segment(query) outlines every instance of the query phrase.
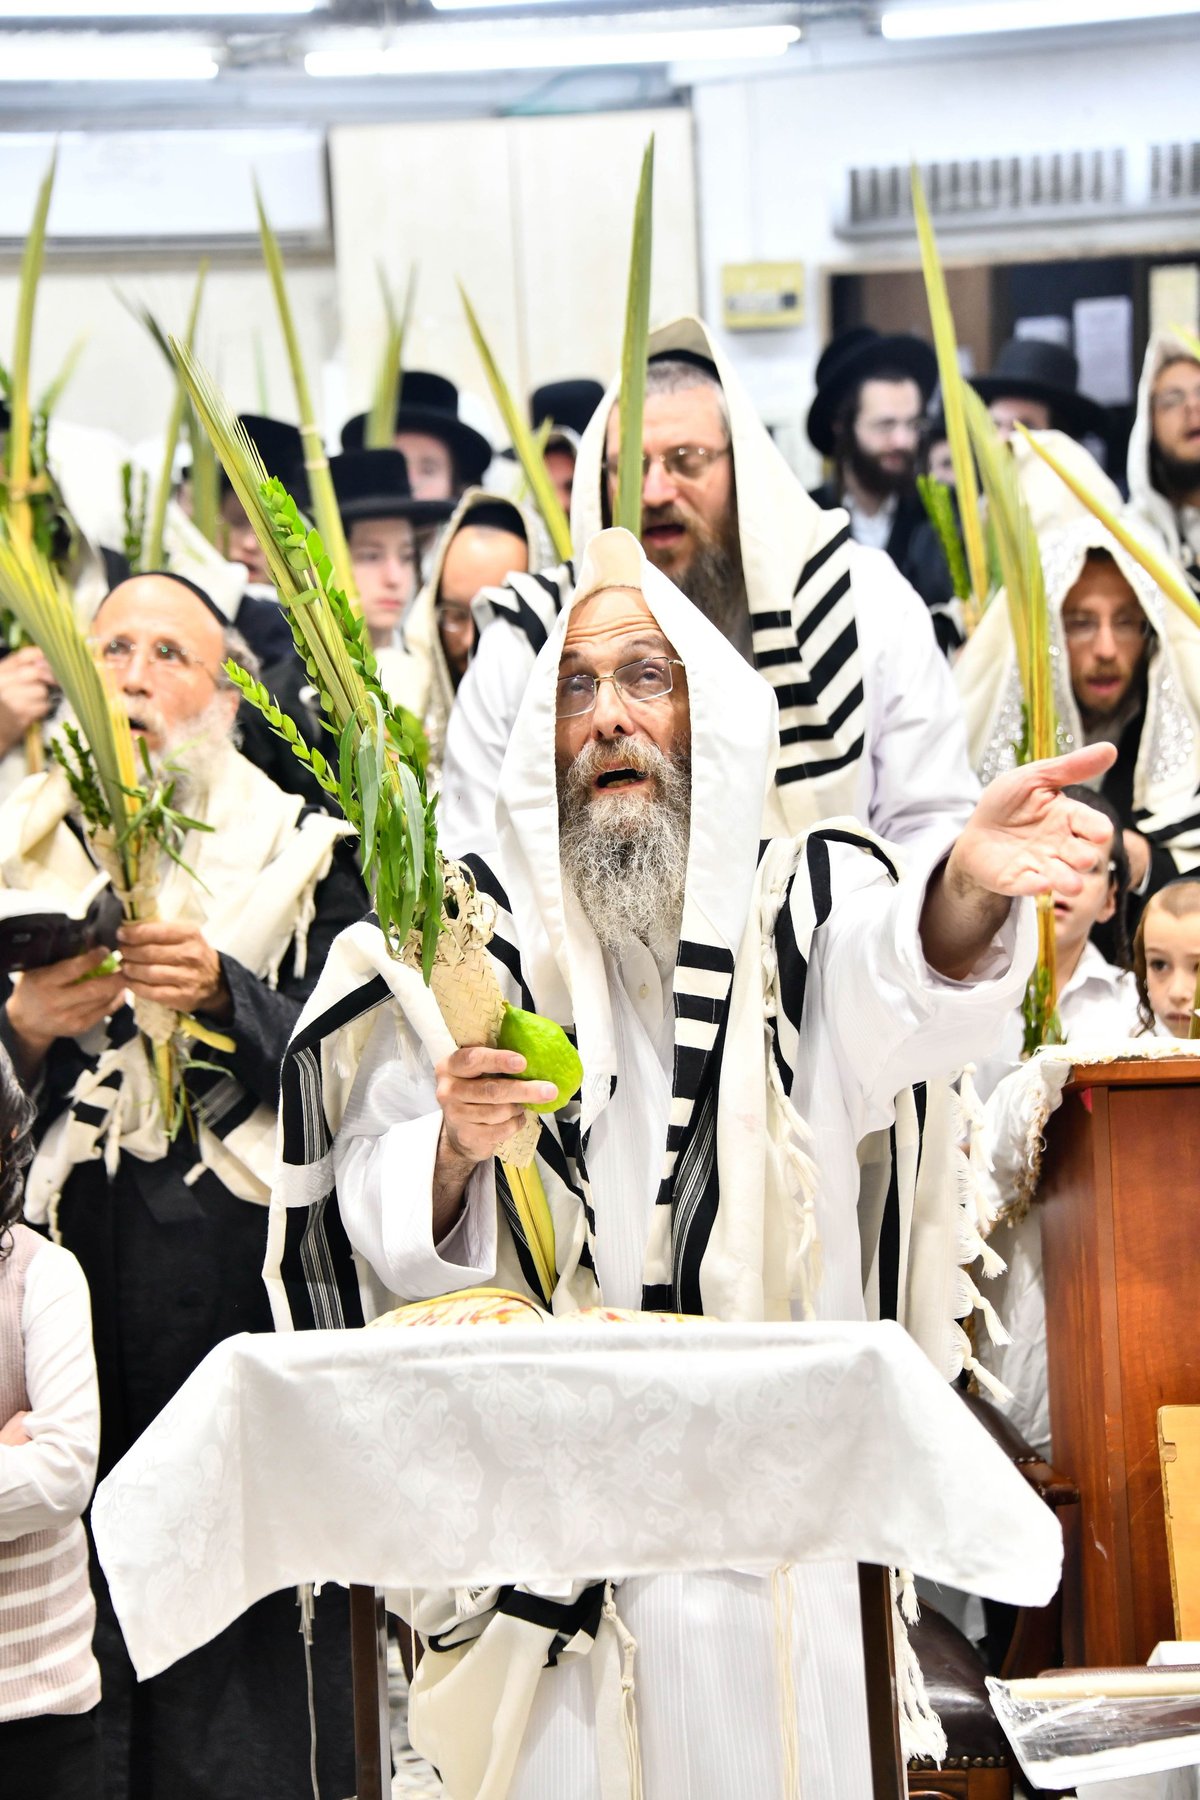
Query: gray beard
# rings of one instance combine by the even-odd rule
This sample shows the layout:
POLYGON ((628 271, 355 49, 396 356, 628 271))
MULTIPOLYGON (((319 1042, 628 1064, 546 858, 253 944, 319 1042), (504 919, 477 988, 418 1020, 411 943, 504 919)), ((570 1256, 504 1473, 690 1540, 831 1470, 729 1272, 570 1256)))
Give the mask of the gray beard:
MULTIPOLYGON (((173 807, 181 811, 211 788, 214 773, 234 742, 233 724, 225 704, 216 696, 201 713, 169 732, 164 731, 162 748, 150 753, 151 766, 157 776, 174 782, 173 807)), ((137 761, 139 780, 145 779, 139 751, 137 761)), ((152 716, 148 723, 159 723, 152 716)))
POLYGON ((652 770, 658 791, 650 798, 616 791, 602 798, 592 797, 590 785, 596 769, 614 760, 606 747, 590 743, 560 777, 559 814, 560 864, 602 948, 617 955, 637 939, 652 949, 668 949, 677 939, 681 925, 690 835, 691 759, 687 752, 673 760, 641 741, 622 746, 622 758, 632 766, 652 770))

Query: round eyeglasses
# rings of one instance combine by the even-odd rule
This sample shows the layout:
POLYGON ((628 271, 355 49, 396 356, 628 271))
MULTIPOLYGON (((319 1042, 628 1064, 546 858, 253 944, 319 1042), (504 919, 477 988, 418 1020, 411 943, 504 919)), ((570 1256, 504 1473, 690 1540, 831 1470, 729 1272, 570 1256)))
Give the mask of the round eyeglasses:
POLYGON ((118 673, 123 673, 140 653, 148 664, 171 676, 179 676, 192 671, 202 672, 218 683, 221 676, 169 638, 154 639, 144 644, 136 644, 126 637, 115 636, 95 644, 97 654, 105 665, 118 673))
MULTIPOLYGON (((642 477, 645 482, 654 463, 661 463, 665 473, 674 480, 695 483, 703 480, 719 460, 731 454, 729 445, 718 449, 684 445, 669 449, 658 455, 643 454, 641 459, 642 477)), ((619 468, 617 459, 605 459, 602 464, 603 473, 611 481, 618 480, 619 468)))
POLYGON ((644 702, 664 697, 673 691, 672 668, 685 666, 679 659, 661 658, 645 658, 623 665, 608 675, 579 672, 561 677, 557 685, 557 717, 561 719, 587 714, 595 708, 600 684, 611 680, 624 699, 635 702, 644 702))

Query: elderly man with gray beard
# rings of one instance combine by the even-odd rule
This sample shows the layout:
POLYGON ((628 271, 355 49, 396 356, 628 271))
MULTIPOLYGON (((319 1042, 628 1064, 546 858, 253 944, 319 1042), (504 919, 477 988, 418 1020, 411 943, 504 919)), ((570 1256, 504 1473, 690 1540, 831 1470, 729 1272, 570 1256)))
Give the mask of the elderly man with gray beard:
MULTIPOLYGON (((506 998, 550 1016, 575 1035, 584 1073, 579 1095, 541 1120, 535 1164, 553 1223, 552 1309, 557 1318, 596 1304, 729 1320, 863 1319, 868 1226, 860 1224, 857 1147, 868 1133, 896 1124, 895 1190, 908 1237, 921 1188, 900 1122, 913 1116, 912 1084, 950 1071, 993 1033, 1019 998, 1035 951, 1031 895, 1059 884, 1073 894, 1108 824, 1060 791, 1109 765, 1108 745, 1020 770, 993 783, 958 835, 900 882, 880 841, 847 819, 761 844, 759 825, 778 753, 776 700, 768 684, 620 529, 590 542, 576 590, 535 663, 503 766, 495 862, 467 858, 479 892, 497 909, 491 963, 506 998)), ((800 1792, 827 1800, 867 1800, 871 1792, 855 1570, 837 1564, 794 1568, 795 1630, 773 1606, 770 1579, 726 1571, 615 1580, 615 1600, 586 1554, 587 1493, 579 1493, 582 1578, 568 1593, 494 1587, 415 1595, 409 1611, 427 1646, 410 1695, 411 1741, 440 1771, 449 1800, 595 1800, 643 1792, 659 1800, 710 1800, 800 1792), (614 1607, 636 1646, 636 1735, 609 1686, 614 1607), (797 1739, 800 1785, 784 1778, 797 1739)), ((392 957, 377 925, 364 920, 339 939, 290 1045, 281 1080, 283 1133, 267 1279, 281 1326, 351 1325, 400 1303, 487 1283, 541 1297, 534 1261, 500 1158, 529 1106, 555 1100, 555 1085, 526 1078, 521 1055, 484 1046, 445 1051, 445 1028, 419 973, 392 957)), ((958 1248, 954 1207, 919 1230, 946 1277, 907 1325, 950 1375, 958 1248)), ((785 1509, 794 1499, 784 1467, 769 1504, 785 1509)))
MULTIPOLYGON (((221 669, 227 654, 247 654, 206 594, 181 577, 152 573, 123 582, 101 604, 92 627, 97 652, 153 763, 179 772, 174 803, 204 827, 187 833, 180 866, 165 859, 153 898, 157 916, 121 927, 119 972, 100 975, 101 949, 14 977, 0 1012, 0 1033, 38 1107, 37 1145, 25 1196, 30 1223, 48 1224, 80 1261, 90 1286, 101 1400, 101 1471, 111 1468, 217 1341, 237 1332, 271 1328, 263 1277, 279 1069, 286 1042, 333 939, 365 906, 343 825, 279 789, 237 753, 231 738, 238 695, 221 669), (190 1014, 233 1041, 231 1051, 204 1046, 184 1077, 190 1115, 172 1139, 163 1126, 133 1008, 147 1001, 190 1014)), ((164 1676, 136 1684, 99 1569, 94 1566, 107 1800, 290 1800, 310 1787, 305 1655, 294 1601, 276 1594, 164 1676)), ((69 901, 97 874, 89 842, 60 769, 29 778, 0 811, 0 881, 45 894, 48 906, 69 901)), ((345 1604, 333 1592, 319 1604, 314 1629, 323 1793, 343 1795, 353 1788, 345 1604)))

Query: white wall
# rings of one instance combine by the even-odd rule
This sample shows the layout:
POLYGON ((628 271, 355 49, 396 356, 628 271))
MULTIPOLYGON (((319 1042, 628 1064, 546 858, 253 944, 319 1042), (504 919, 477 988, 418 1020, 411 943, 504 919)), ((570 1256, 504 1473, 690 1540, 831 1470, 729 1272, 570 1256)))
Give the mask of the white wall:
MULTIPOLYGON (((847 243, 832 230, 849 167, 1022 151, 1126 145, 1143 155, 1148 142, 1195 140, 1200 109, 1200 34, 1176 41, 1087 47, 1063 38, 1015 54, 989 51, 902 61, 880 46, 857 66, 812 66, 799 73, 708 85, 695 90, 705 309, 714 322, 720 317, 720 269, 724 262, 765 259, 803 260, 809 273, 806 323, 793 331, 730 335, 727 341, 760 406, 772 422, 793 423, 802 417, 812 393, 812 370, 827 332, 823 309, 825 270, 859 263, 917 265, 915 239, 847 243)), ((940 245, 947 260, 1071 254, 1200 244, 1200 214, 978 234, 943 232, 940 245)))
MULTIPOLYGON (((33 351, 33 382, 38 393, 54 378, 74 341, 86 340, 75 373, 58 409, 63 417, 77 423, 106 427, 133 445, 163 434, 171 406, 172 386, 165 362, 142 328, 121 305, 117 290, 138 304, 148 306, 169 333, 185 330, 195 278, 194 268, 122 259, 119 255, 100 264, 49 263, 40 288, 33 351)), ((267 277, 260 267, 215 267, 207 279, 198 338, 199 355, 238 411, 260 411, 256 345, 261 348, 269 410, 287 419, 296 417, 290 378, 267 277)), ((335 353, 338 331, 334 272, 330 265, 294 268, 289 275, 289 291, 310 379, 316 386, 322 364, 335 353)), ((11 265, 0 269, 0 360, 8 362, 15 326, 17 275, 11 265)))
POLYGON ((385 325, 375 263, 381 258, 395 290, 402 291, 413 259, 418 266, 415 315, 405 363, 447 373, 486 410, 485 423, 505 442, 459 302, 456 280, 462 279, 505 379, 521 398, 543 380, 589 375, 608 383, 619 361, 634 202, 643 149, 651 131, 656 138, 652 319, 697 309, 699 288, 691 113, 679 108, 619 113, 341 128, 331 133, 331 158, 339 293, 351 411, 368 404, 385 325))

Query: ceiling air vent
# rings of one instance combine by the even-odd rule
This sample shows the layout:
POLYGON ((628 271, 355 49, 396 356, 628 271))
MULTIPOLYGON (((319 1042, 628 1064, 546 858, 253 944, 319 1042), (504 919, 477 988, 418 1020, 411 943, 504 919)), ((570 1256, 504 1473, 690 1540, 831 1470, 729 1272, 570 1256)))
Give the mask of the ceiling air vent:
MULTIPOLYGON (((921 168, 932 218, 941 229, 966 229, 990 225, 1029 224, 1120 213, 1126 203, 1126 158, 1122 148, 992 156, 927 164, 921 168)), ((912 214, 908 165, 849 169, 845 210, 837 230, 846 238, 912 230, 912 214)))
POLYGON ((1200 142, 1156 144, 1150 146, 1149 197, 1152 204, 1168 206, 1175 205, 1194 206, 1200 199, 1200 142))

